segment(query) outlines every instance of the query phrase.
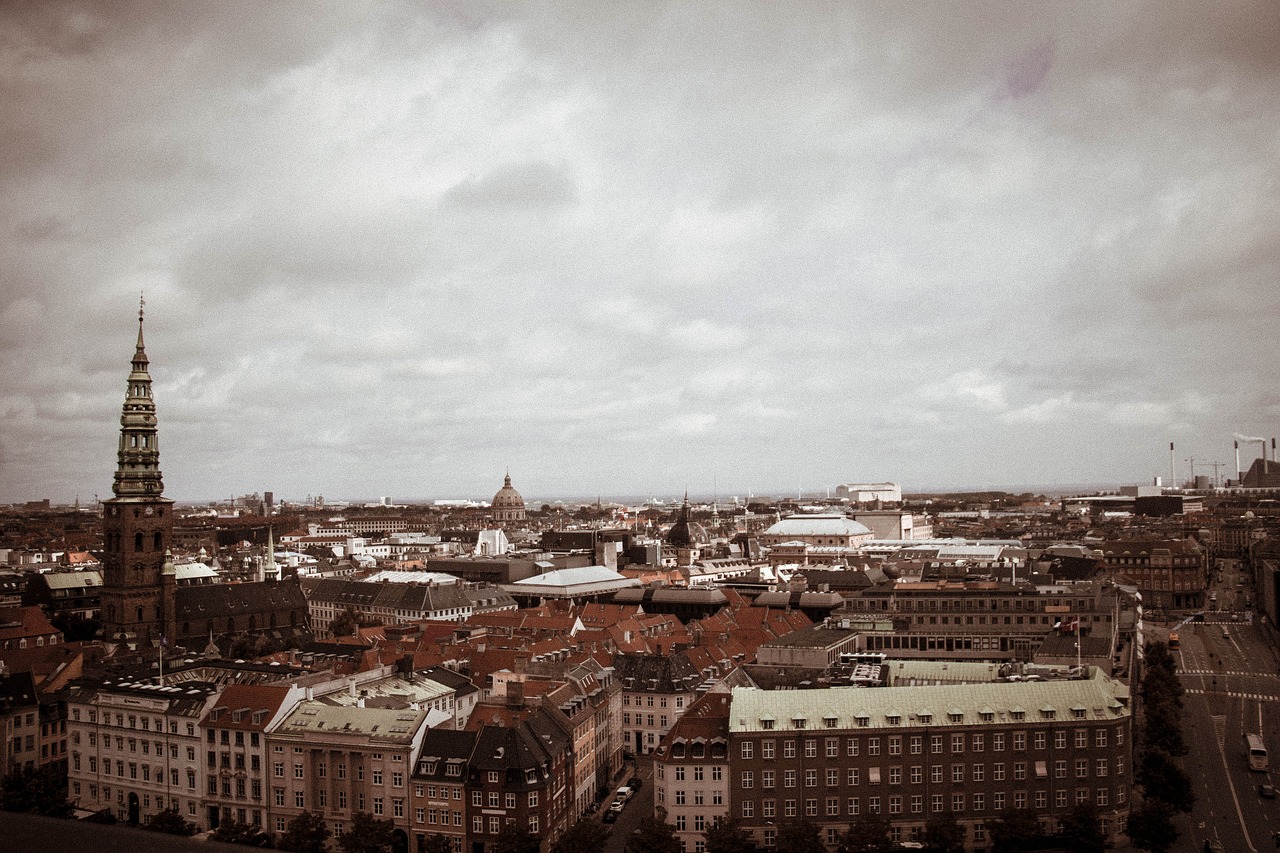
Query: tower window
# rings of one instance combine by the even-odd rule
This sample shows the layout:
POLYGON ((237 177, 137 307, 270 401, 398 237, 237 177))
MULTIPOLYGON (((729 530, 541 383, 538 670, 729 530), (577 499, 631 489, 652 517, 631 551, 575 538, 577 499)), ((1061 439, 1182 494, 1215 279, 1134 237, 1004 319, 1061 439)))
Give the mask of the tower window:
POLYGON ((137 552, 143 550, 143 534, 140 532, 136 532, 134 539, 134 548, 137 552))
POLYGON ((153 534, 153 549, 157 551, 161 550, 162 540, 161 542, 162 536, 161 532, 157 531, 153 534))

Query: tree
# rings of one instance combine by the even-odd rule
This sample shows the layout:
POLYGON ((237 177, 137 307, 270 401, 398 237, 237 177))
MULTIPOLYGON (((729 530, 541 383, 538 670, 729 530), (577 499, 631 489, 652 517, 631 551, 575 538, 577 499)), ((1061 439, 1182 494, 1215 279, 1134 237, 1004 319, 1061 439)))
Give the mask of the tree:
POLYGON ((637 828, 625 844, 624 853, 682 853, 682 846, 669 825, 646 814, 641 819, 637 828))
POLYGON ((815 823, 803 818, 784 821, 779 827, 776 842, 776 853, 826 853, 825 846, 820 837, 820 829, 815 823))
POLYGON ((508 822, 503 827, 495 843, 496 853, 539 853, 540 841, 538 837, 531 834, 526 827, 514 822, 508 822))
POLYGON ((551 853, 603 853, 610 832, 603 824, 588 818, 581 818, 571 826, 566 831, 550 848, 551 853))
POLYGON ((182 836, 192 836, 197 830, 195 824, 186 821, 176 807, 171 807, 156 813, 143 827, 149 831, 182 836))
POLYGON ((272 838, 261 827, 253 824, 241 823, 231 819, 224 819, 210 835, 210 839, 217 842, 262 848, 272 846, 272 838))
POLYGON ((1009 809, 1002 812, 997 819, 987 826, 992 838, 994 853, 1018 853, 1035 849, 1043 840, 1043 835, 1034 811, 1027 809, 1009 809))
POLYGON ((926 846, 938 853, 962 853, 966 837, 965 829, 960 825, 954 812, 946 811, 932 815, 925 823, 924 842, 926 846))
POLYGON ((1195 797, 1189 777, 1170 755, 1158 749, 1147 749, 1141 757, 1138 772, 1138 781, 1142 785, 1147 798, 1159 800, 1171 807, 1174 811, 1189 813, 1194 805, 1195 797))
POLYGON ((294 853, 325 853, 325 844, 330 835, 323 815, 304 811, 290 821, 277 846, 283 850, 294 851, 294 853))
POLYGON ((840 853, 887 853, 894 846, 890 836, 890 821, 880 813, 865 812, 856 819, 841 839, 840 853))
POLYGON ((353 816, 350 829, 344 833, 338 840, 339 847, 346 853, 390 853, 394 841, 393 834, 396 827, 391 819, 379 819, 368 813, 356 812, 353 816))
POLYGON ((1104 853, 1107 847, 1108 839, 1102 828, 1101 822, 1096 806, 1087 801, 1076 805, 1062 820, 1061 838, 1065 845, 1077 853, 1104 853))
POLYGON ((1180 835, 1172 820, 1173 812, 1170 806, 1160 800, 1147 800, 1139 807, 1131 811, 1127 823, 1126 830, 1134 846, 1152 853, 1166 853, 1180 835))
POLYGON ((1167 701, 1144 705, 1145 738, 1144 746, 1148 749, 1159 749, 1171 756, 1187 755, 1187 747, 1182 733, 1180 708, 1167 701))
POLYGON ((348 607, 332 621, 329 626, 330 635, 336 637, 357 635, 360 624, 359 618, 354 608, 348 607))
POLYGON ((703 834, 706 840, 705 853, 755 853, 756 847, 750 836, 733 819, 717 818, 703 834))
POLYGON ((73 809, 67 800, 67 786, 65 774, 51 765, 39 768, 17 769, 5 776, 0 786, 0 810, 58 817, 68 817, 73 809))
POLYGON ((453 853, 453 848, 452 843, 448 837, 440 833, 433 833, 426 838, 425 847, 423 853, 453 853))

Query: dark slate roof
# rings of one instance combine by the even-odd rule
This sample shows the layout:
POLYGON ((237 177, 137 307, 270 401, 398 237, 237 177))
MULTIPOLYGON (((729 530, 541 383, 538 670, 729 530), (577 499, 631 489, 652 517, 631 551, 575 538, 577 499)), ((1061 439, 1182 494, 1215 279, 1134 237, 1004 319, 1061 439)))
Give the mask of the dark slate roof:
POLYGON ((294 609, 306 613, 307 603, 299 585, 290 579, 278 582, 234 583, 179 587, 175 590, 178 621, 213 618, 241 617, 252 614, 294 609))
POLYGON ((503 773, 508 785, 537 787, 545 784, 548 775, 546 771, 555 754, 546 748, 542 739, 531 730, 528 724, 522 723, 512 728, 498 727, 486 725, 479 730, 475 749, 472 755, 471 770, 481 772, 498 771, 503 773))
POLYGON ((444 729, 429 729, 425 732, 416 767, 415 777, 431 780, 448 781, 460 784, 465 781, 467 773, 467 765, 474 750, 477 739, 477 733, 472 731, 459 731, 444 729), (446 769, 451 765, 461 767, 457 773, 450 775, 446 769))
POLYGON ((616 679, 622 684, 622 689, 629 692, 646 691, 657 693, 673 693, 693 690, 705 679, 682 652, 670 656, 658 655, 624 654, 615 656, 613 663, 616 679))
POLYGON ((38 704, 38 700, 33 676, 31 672, 0 674, 0 711, 10 711, 16 708, 30 707, 38 704))

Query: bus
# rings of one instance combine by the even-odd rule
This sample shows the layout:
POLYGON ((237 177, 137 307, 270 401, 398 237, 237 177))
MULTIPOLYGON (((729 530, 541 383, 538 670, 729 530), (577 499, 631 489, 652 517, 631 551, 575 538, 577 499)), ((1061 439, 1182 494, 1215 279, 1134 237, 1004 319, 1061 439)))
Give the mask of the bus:
POLYGON ((1167 645, 1169 650, 1178 650, 1180 647, 1180 638, 1178 632, 1170 632, 1168 636, 1168 641, 1167 645))
POLYGON ((1250 733, 1245 735, 1246 752, 1250 771, 1266 772, 1269 768, 1268 755, 1261 734, 1250 733))

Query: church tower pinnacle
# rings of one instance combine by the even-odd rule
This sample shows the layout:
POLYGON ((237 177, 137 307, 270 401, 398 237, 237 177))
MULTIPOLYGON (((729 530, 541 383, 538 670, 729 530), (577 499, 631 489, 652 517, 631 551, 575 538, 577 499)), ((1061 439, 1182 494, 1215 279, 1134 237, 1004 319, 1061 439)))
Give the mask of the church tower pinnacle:
POLYGON ((138 337, 122 409, 117 468, 113 486, 114 497, 103 502, 104 568, 102 606, 103 639, 136 649, 158 643, 173 620, 175 610, 172 578, 165 584, 165 566, 173 532, 172 500, 162 497, 163 485, 159 464, 157 419, 142 329, 144 314, 140 305, 138 337))
POLYGON ((144 311, 141 305, 138 314, 138 336, 122 412, 118 454, 118 465, 113 486, 116 498, 150 496, 158 496, 164 491, 160 467, 156 410, 152 392, 152 381, 148 371, 149 363, 145 350, 143 331, 144 311))

